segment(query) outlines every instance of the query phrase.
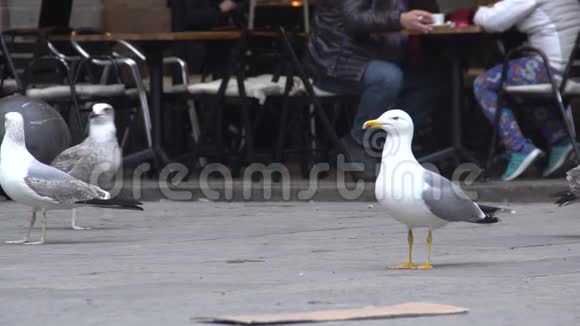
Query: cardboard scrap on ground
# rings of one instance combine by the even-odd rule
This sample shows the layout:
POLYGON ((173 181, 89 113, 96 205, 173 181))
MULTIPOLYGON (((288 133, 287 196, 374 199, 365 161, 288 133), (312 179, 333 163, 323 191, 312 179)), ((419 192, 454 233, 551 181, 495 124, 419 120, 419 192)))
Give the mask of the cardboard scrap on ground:
POLYGON ((462 307, 447 305, 417 302, 413 302, 389 306, 369 307, 354 309, 328 310, 298 313, 285 313, 250 315, 226 316, 219 317, 205 318, 203 320, 207 322, 216 323, 246 325, 263 325, 293 323, 308 323, 334 321, 395 318, 427 316, 459 314, 468 312, 468 309, 462 307))

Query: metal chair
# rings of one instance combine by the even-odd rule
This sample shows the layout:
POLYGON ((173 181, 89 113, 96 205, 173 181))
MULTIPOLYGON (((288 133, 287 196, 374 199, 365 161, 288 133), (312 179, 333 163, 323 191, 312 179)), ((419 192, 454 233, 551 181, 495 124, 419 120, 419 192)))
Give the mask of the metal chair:
MULTIPOLYGON (((315 117, 322 128, 323 134, 339 153, 346 155, 346 151, 336 132, 333 124, 322 105, 321 100, 333 103, 337 101, 342 101, 345 97, 334 94, 317 89, 313 84, 300 61, 294 49, 291 35, 286 31, 284 27, 279 28, 282 46, 283 60, 288 63, 286 74, 286 85, 285 97, 290 96, 289 91, 292 87, 291 82, 293 82, 295 76, 301 80, 303 86, 302 101, 309 109, 310 120, 309 124, 312 138, 316 136, 315 123, 315 117)), ((287 132, 288 134, 287 125, 289 113, 287 101, 284 101, 280 123, 279 135, 276 147, 275 160, 279 162, 282 160, 283 148, 287 132)), ((310 150, 317 151, 316 143, 312 142, 310 150)))
MULTIPOLYGON (((572 144, 576 144, 576 133, 571 105, 571 101, 575 98, 580 98, 580 32, 576 38, 575 44, 561 79, 557 78, 551 71, 548 58, 541 50, 527 46, 521 46, 510 51, 506 56, 502 71, 500 82, 501 87, 498 96, 494 125, 494 130, 489 150, 489 153, 486 165, 486 170, 489 171, 494 157, 497 143, 499 122, 505 102, 507 96, 522 98, 542 98, 552 101, 559 111, 562 117, 567 134, 572 144), (538 56, 546 68, 549 83, 526 85, 506 85, 507 74, 509 61, 523 54, 532 54, 538 56)), ((574 153, 578 161, 580 161, 580 150, 578 146, 574 146, 574 153)))
MULTIPOLYGON (((151 130, 151 118, 147 96, 147 90, 140 71, 137 62, 131 58, 119 56, 113 51, 111 44, 100 44, 92 48, 92 52, 74 38, 80 33, 75 31, 71 33, 70 42, 73 48, 85 61, 97 66, 99 66, 103 68, 100 78, 100 83, 103 84, 109 80, 111 71, 117 67, 122 66, 129 68, 131 78, 131 82, 134 84, 136 91, 124 90, 124 94, 128 96, 136 95, 144 125, 146 142, 148 148, 152 148, 153 144, 151 130)), ((127 133, 123 137, 122 142, 126 141, 127 133)))
MULTIPOLYGON (((25 31, 9 30, 1 34, 1 40, 3 56, 6 63, 5 69, 13 79, 6 79, 14 85, 12 91, 34 98, 41 99, 58 106, 67 108, 69 118, 67 119, 73 135, 73 142, 80 141, 83 132, 79 106, 79 96, 88 90, 75 87, 74 72, 69 63, 62 59, 51 55, 46 47, 47 35, 41 30, 29 30, 25 31)), ((5 86, 2 91, 6 91, 5 86)))
POLYGON ((16 68, 7 47, 2 33, 0 33, 0 68, 1 66, 0 75, 0 96, 9 95, 15 93, 22 93, 23 89, 22 82, 20 77, 16 71, 16 68))
MULTIPOLYGON (((164 78, 164 85, 163 89, 164 93, 164 98, 166 101, 177 102, 185 102, 192 132, 191 136, 194 143, 198 141, 200 133, 200 127, 197 112, 195 105, 195 101, 189 98, 189 94, 188 89, 191 85, 189 80, 188 65, 184 60, 176 56, 163 57, 163 64, 168 68, 176 67, 176 73, 172 76, 168 78, 164 78)), ((130 43, 122 40, 117 43, 130 52, 128 54, 135 58, 137 62, 145 63, 146 57, 137 47, 130 43)), ((145 82, 145 87, 148 91, 149 83, 145 82)), ((137 90, 135 89, 128 91, 133 93, 137 90)), ((201 165, 205 164, 203 161, 201 165)))

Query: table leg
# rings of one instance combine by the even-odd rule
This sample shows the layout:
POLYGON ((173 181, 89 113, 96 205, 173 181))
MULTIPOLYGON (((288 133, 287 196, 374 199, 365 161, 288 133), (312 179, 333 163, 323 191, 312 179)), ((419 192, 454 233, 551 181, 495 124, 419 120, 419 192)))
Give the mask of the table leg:
POLYGON ((439 161, 452 157, 459 163, 462 161, 468 161, 474 163, 478 163, 471 153, 468 152, 463 146, 461 120, 463 107, 462 103, 463 99, 463 87, 464 89, 462 62, 460 57, 457 57, 452 60, 451 66, 452 98, 451 107, 452 105, 451 116, 452 138, 452 145, 449 147, 433 153, 424 156, 419 158, 418 161, 422 163, 439 161))
POLYGON ((152 130, 153 158, 156 171, 159 172, 163 166, 169 162, 168 156, 163 149, 162 144, 162 107, 163 85, 163 75, 162 48, 151 47, 147 49, 147 61, 150 77, 150 105, 152 130))
POLYGON ((464 94, 463 93, 465 85, 464 82, 462 59, 458 57, 453 60, 452 67, 452 85, 453 89, 452 102, 452 121, 453 147, 456 152, 456 158, 459 160, 466 161, 477 164, 478 162, 472 154, 468 151, 467 151, 463 145, 462 119, 464 94))

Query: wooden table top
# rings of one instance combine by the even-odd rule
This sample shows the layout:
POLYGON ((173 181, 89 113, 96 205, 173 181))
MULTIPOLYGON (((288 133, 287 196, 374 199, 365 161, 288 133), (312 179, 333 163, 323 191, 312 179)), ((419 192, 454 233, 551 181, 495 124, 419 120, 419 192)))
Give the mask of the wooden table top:
MULTIPOLYGON (((120 40, 140 42, 165 42, 178 41, 201 40, 234 40, 240 38, 241 31, 205 31, 183 32, 171 32, 149 33, 116 33, 98 34, 76 35, 75 34, 74 39, 80 42, 97 42, 116 41, 120 40)), ((278 33, 272 32, 253 31, 250 35, 265 37, 278 37, 278 33)), ((67 40, 72 36, 68 35, 54 35, 49 37, 50 39, 60 41, 67 40)))
MULTIPOLYGON (((96 34, 78 35, 74 36, 75 40, 82 42, 97 42, 116 41, 121 40, 139 42, 165 42, 178 41, 201 40, 234 40, 240 37, 242 31, 236 30, 228 31, 203 31, 181 32, 140 33, 118 33, 96 34)), ((425 34, 404 30, 400 33, 407 35, 445 35, 468 34, 478 34, 484 32, 482 28, 478 26, 471 25, 466 27, 455 27, 445 26, 435 27, 431 33, 425 34)), ((255 36, 275 38, 278 37, 278 33, 269 31, 252 31, 251 35, 255 36)), ((58 41, 65 41, 69 39, 71 35, 53 35, 48 38, 58 41)), ((374 35, 380 35, 384 33, 377 33, 374 35)))
MULTIPOLYGON (((303 0, 259 0, 255 2, 257 6, 284 6, 299 7, 303 6, 304 2, 303 0)), ((316 0, 308 0, 310 6, 311 5, 312 6, 317 5, 318 1, 316 0)))
POLYGON ((403 34, 408 35, 444 35, 467 34, 477 34, 484 33, 484 30, 479 26, 474 25, 470 25, 465 27, 453 27, 447 25, 441 26, 433 27, 433 30, 427 34, 416 32, 405 30, 402 31, 403 34))

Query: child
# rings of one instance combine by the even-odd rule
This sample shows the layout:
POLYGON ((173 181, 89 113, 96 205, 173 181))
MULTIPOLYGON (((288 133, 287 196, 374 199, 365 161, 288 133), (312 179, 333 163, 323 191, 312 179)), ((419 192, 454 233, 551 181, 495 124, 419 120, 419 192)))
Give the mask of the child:
MULTIPOLYGON (((503 0, 489 7, 480 7, 474 16, 474 22, 489 32, 502 32, 514 26, 521 32, 527 34, 529 45, 544 51, 550 62, 550 69, 556 77, 561 75, 573 48, 576 37, 580 29, 580 0, 503 0)), ((501 180, 510 181, 518 177, 544 153, 524 137, 510 108, 503 108, 499 128, 499 136, 510 158, 508 166, 501 180)), ((549 147, 549 162, 543 172, 543 176, 550 176, 565 164, 573 148, 565 131, 562 119, 555 108, 535 109, 532 113, 534 119, 542 124, 541 132, 549 147)), ((495 119, 496 105, 500 84, 502 64, 482 73, 474 83, 475 95, 486 117, 493 123, 495 119)), ((548 83, 547 72, 540 58, 529 56, 510 61, 507 77, 507 83, 513 85, 548 83)))

